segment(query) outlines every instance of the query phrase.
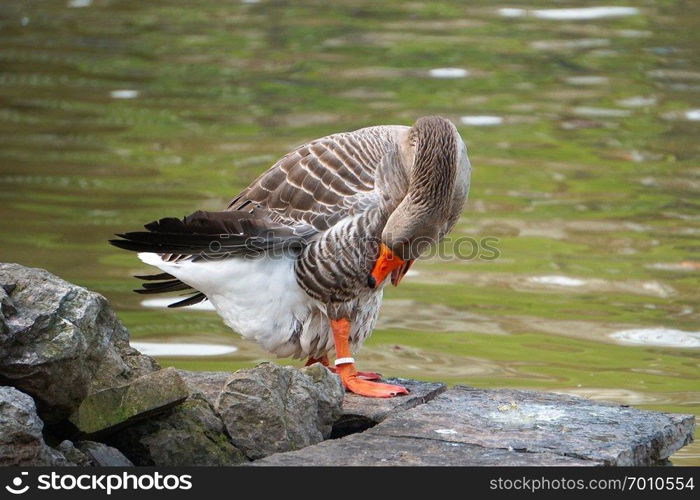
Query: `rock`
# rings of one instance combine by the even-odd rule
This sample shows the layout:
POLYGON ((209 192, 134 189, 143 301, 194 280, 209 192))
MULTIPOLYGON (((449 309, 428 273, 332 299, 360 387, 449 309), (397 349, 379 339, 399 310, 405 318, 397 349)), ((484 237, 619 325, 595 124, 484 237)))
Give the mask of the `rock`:
POLYGON ((381 435, 443 440, 448 442, 473 444, 487 448, 507 448, 534 453, 546 452, 575 457, 607 465, 631 466, 650 465, 665 461, 673 452, 693 440, 694 416, 646 411, 613 404, 597 402, 571 396, 549 393, 509 389, 491 390, 457 386, 427 404, 389 418, 381 424, 381 435))
POLYGON ((2 386, 0 390, 0 466, 57 466, 72 465, 61 453, 51 448, 45 443, 42 433, 44 424, 37 414, 35 404, 30 396, 12 387, 2 386))
POLYGON ((200 393, 214 408, 219 396, 227 381, 233 372, 214 372, 196 371, 178 370, 178 374, 183 378, 191 393, 200 393))
POLYGON ((670 414, 635 409, 624 406, 595 402, 570 396, 530 391, 477 389, 459 386, 443 393, 430 402, 405 411, 392 413, 382 422, 365 432, 311 446, 298 451, 273 455, 255 463, 255 465, 507 465, 611 465, 636 466, 663 463, 674 452, 692 440, 694 429, 694 416, 670 414))
POLYGON ((79 451, 90 461, 92 465, 99 466, 111 466, 116 467, 133 466, 134 464, 129 460, 117 449, 98 442, 90 441, 79 441, 76 446, 79 451))
POLYGON ((75 446, 70 440, 63 440, 56 448, 67 460, 78 466, 85 467, 95 465, 94 461, 77 448, 75 446))
POLYGON ((130 461, 117 449, 98 442, 90 441, 81 441, 75 444, 68 440, 64 440, 56 447, 57 451, 61 452, 66 459, 78 466, 84 467, 95 466, 115 466, 119 467, 128 466, 133 466, 133 463, 130 461))
POLYGON ((157 364, 151 358, 142 355, 128 346, 128 332, 120 322, 103 296, 67 282, 42 269, 29 268, 16 264, 0 263, 0 382, 16 387, 34 397, 40 414, 46 423, 58 422, 72 413, 90 392, 126 383, 134 378, 157 368, 157 364))
POLYGON ((126 385, 97 392, 86 397, 75 412, 69 418, 70 422, 82 433, 88 435, 105 435, 129 424, 167 409, 185 400, 189 394, 188 388, 175 369, 169 368, 145 375, 126 385))
POLYGON ((570 466, 597 465, 593 462, 549 453, 533 454, 498 448, 485 449, 480 446, 460 443, 453 443, 437 440, 429 440, 384 436, 370 430, 362 433, 350 435, 341 439, 330 440, 296 451, 275 454, 254 462, 249 465, 260 466, 475 466, 526 466, 530 465, 543 466, 570 466))
POLYGON ((293 450, 317 443, 330 436, 332 424, 340 415, 344 390, 338 377, 320 365, 309 367, 303 371, 290 367, 264 363, 253 369, 240 370, 229 377, 217 401, 216 407, 234 444, 250 458, 255 459, 277 452, 293 450))
POLYGON ((138 378, 161 369, 159 365, 155 359, 141 353, 129 345, 128 331, 124 330, 128 333, 126 338, 114 339, 106 351, 103 359, 89 387, 89 393, 94 393, 101 390, 126 384, 138 378))
MULTIPOLYGON (((6 290, 12 291, 14 287, 11 285, 6 285, 7 290, 0 285, 0 339, 2 342, 0 346, 4 345, 5 339, 9 337, 10 331, 9 323, 10 317, 16 314, 16 309, 6 290)), ((0 353, 0 354, 4 354, 4 349, 0 353)))
POLYGON ((345 390, 338 376, 334 374, 321 364, 316 363, 311 366, 307 366, 300 369, 300 372, 310 378, 314 384, 318 394, 317 407, 317 419, 316 423, 324 439, 329 438, 332 432, 333 426, 342 413, 342 401, 344 400, 345 390))
POLYGON ((209 402, 200 394, 194 394, 187 401, 159 416, 142 421, 110 436, 109 442, 124 451, 128 457, 138 465, 157 466, 216 466, 235 465, 246 461, 245 456, 232 443, 221 420, 209 402))
POLYGON ((346 393, 344 398, 341 417, 334 424, 331 438, 335 439, 347 435, 363 431, 379 423, 392 414, 412 408, 430 401, 446 390, 446 384, 440 383, 423 382, 408 379, 392 378, 382 382, 401 385, 405 387, 410 391, 410 395, 391 398, 369 398, 350 393, 346 393))

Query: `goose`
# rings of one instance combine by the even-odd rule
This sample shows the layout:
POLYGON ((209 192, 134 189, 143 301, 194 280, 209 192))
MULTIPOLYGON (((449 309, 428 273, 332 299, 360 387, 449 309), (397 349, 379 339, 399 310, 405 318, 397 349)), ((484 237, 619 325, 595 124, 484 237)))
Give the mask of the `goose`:
POLYGON ((136 278, 145 280, 140 293, 144 294, 189 290, 192 294, 168 307, 188 306, 208 299, 228 327, 280 357, 307 358, 307 365, 320 362, 339 375, 346 390, 363 396, 384 398, 408 394, 406 387, 379 382, 379 373, 357 371, 352 352, 361 346, 376 324, 388 275, 396 287, 417 258, 452 229, 459 218, 468 195, 471 170, 466 147, 455 126, 446 118, 431 116, 419 118, 412 126, 374 126, 319 138, 293 149, 242 191, 221 212, 197 211, 183 218, 163 218, 145 225, 145 231, 127 232, 110 241, 115 246, 136 252, 141 260, 163 272, 136 278), (328 353, 335 350, 334 366, 329 366, 328 353))

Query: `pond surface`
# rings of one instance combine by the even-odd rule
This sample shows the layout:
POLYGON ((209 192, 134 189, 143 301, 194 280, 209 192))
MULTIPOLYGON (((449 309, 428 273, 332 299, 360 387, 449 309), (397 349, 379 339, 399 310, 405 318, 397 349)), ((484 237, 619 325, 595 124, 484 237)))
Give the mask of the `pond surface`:
MULTIPOLYGON (((217 209, 291 147, 326 134, 376 124, 411 124, 417 116, 436 113, 452 118, 468 144, 474 169, 470 200, 454 237, 494 238, 499 258, 456 259, 449 243, 442 257, 420 262, 399 288, 388 288, 380 325, 359 356, 360 366, 390 375, 491 387, 517 387, 553 390, 659 410, 700 414, 700 50, 700 3, 674 0, 599 4, 559 1, 525 3, 405 1, 284 2, 87 0, 27 1, 0 4, 0 259, 40 267, 107 295, 136 340, 160 355, 161 364, 193 369, 233 370, 270 359, 265 352, 235 335, 208 309, 166 310, 161 299, 142 304, 132 275, 147 271, 134 255, 108 246, 107 238, 162 216, 181 216, 198 209, 217 209)), ((700 465, 700 445, 693 444, 672 457, 676 465, 700 465)))

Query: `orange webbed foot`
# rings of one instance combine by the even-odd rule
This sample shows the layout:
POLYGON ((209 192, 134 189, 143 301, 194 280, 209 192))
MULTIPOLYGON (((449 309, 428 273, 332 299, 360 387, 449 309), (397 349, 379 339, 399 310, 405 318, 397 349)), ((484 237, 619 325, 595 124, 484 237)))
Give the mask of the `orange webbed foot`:
POLYGON ((361 372, 356 371, 353 364, 345 364, 337 366, 337 372, 340 376, 342 382, 346 389, 353 393, 367 397, 386 398, 409 394, 408 390, 402 386, 375 382, 365 379, 360 376, 361 372))
POLYGON ((367 397, 382 398, 387 398, 409 394, 409 391, 403 386, 380 383, 362 379, 358 377, 354 377, 342 382, 350 392, 367 397))

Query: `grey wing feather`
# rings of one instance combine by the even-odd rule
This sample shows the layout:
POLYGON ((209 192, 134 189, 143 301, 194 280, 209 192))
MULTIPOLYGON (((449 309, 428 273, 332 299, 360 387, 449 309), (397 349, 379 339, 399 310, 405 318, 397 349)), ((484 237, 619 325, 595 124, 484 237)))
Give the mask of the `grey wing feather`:
MULTIPOLYGON (((393 160, 398 160, 397 149, 397 135, 407 127, 393 126, 381 126, 362 129, 353 132, 336 134, 315 140, 297 148, 286 155, 259 177, 228 205, 228 210, 240 210, 252 204, 257 208, 269 211, 271 219, 283 224, 306 229, 310 227, 317 231, 323 231, 334 225, 341 219, 379 201, 374 183, 378 168, 390 155, 393 160)), ((392 192, 396 193, 399 188, 393 187, 392 192)), ((406 178, 406 172, 398 172, 406 178)))

